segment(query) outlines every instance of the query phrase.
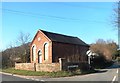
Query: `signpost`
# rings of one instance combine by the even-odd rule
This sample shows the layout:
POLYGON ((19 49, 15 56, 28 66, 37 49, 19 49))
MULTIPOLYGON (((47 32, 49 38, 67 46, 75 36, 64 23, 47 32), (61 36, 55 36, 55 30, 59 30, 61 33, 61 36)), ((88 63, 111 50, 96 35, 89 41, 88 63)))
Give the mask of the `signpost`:
POLYGON ((89 50, 85 53, 88 55, 88 63, 90 67, 89 68, 90 70, 91 66, 91 62, 92 54, 93 54, 91 50, 89 50))
POLYGON ((85 53, 88 55, 88 62, 89 66, 91 62, 90 60, 91 58, 92 52, 93 51, 89 50, 85 53))

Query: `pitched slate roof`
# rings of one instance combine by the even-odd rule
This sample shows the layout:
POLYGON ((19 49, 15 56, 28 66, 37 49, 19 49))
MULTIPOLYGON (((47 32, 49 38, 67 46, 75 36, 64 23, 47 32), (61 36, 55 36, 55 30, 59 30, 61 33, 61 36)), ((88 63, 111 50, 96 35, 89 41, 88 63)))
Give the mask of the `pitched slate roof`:
POLYGON ((52 41, 57 42, 66 43, 79 45, 90 46, 87 44, 77 37, 69 36, 61 34, 49 32, 43 30, 39 30, 41 31, 52 41))

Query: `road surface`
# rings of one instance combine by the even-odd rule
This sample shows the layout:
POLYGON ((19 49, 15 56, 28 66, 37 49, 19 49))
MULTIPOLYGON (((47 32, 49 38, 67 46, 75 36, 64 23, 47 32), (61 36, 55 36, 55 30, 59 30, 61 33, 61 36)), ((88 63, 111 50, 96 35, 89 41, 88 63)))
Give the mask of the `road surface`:
POLYGON ((17 77, 15 76, 2 74, 2 81, 32 81, 24 78, 17 77))
POLYGON ((0 79, 1 82, 4 83, 44 83, 40 81, 35 82, 37 81, 36 80, 27 78, 20 77, 11 75, 3 74, 0 73, 0 76, 2 76, 2 79, 0 79))
POLYGON ((43 78, 39 77, 35 76, 37 77, 31 77, 37 80, 38 78, 38 80, 51 81, 118 81, 118 71, 120 71, 120 70, 116 69, 102 69, 100 72, 92 74, 82 75, 77 76, 67 77, 53 78, 43 78))
POLYGON ((112 81, 114 83, 114 82, 119 80, 120 78, 120 72, 119 74, 120 70, 120 66, 116 64, 114 64, 114 65, 108 68, 104 69, 100 69, 98 73, 89 74, 85 75, 81 75, 77 76, 67 77, 53 78, 43 78, 35 76, 36 77, 28 77, 30 78, 34 78, 36 80, 51 81, 106 81, 111 82, 112 81))

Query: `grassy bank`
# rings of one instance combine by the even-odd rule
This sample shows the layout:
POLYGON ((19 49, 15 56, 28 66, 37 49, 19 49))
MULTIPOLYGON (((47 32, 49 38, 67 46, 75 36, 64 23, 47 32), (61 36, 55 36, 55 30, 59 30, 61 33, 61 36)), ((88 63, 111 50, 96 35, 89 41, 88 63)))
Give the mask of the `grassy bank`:
POLYGON ((44 72, 34 71, 20 70, 16 70, 13 68, 6 68, 8 69, 3 69, 2 72, 10 73, 15 74, 27 76, 37 76, 50 77, 67 77, 71 76, 80 75, 87 74, 94 73, 97 71, 92 70, 86 71, 80 72, 82 71, 76 71, 72 72, 66 71, 52 72, 44 72))

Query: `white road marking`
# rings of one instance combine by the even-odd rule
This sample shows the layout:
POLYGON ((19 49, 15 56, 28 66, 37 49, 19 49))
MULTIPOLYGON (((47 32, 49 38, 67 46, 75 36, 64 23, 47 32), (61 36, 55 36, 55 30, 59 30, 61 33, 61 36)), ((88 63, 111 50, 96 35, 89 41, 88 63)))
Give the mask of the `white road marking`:
POLYGON ((43 80, 32 78, 26 78, 29 79, 37 81, 40 81, 45 82, 45 80, 43 80))
POLYGON ((116 73, 118 74, 118 68, 116 73))
POLYGON ((31 78, 27 78, 25 79, 29 79, 31 78))
POLYGON ((30 78, 33 80, 34 80, 34 78, 30 78))
POLYGON ((41 80, 39 81, 45 82, 45 80, 41 80))
POLYGON ((35 79, 37 81, 41 81, 39 79, 35 79))
POLYGON ((115 81, 116 77, 115 75, 113 79, 112 78, 112 83, 115 81))

